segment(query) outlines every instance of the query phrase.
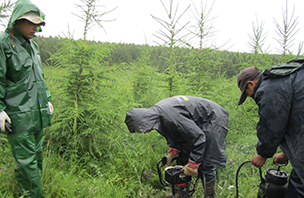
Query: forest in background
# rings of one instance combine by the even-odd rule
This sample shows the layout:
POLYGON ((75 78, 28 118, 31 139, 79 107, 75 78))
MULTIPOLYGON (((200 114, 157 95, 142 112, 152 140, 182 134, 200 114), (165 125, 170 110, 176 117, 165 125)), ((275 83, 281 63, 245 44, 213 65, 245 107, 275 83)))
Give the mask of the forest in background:
MULTIPOLYGON (((140 45, 124 43, 109 43, 90 41, 96 45, 104 45, 109 47, 111 51, 110 56, 105 58, 105 61, 110 65, 130 64, 138 61, 141 57, 141 53, 148 48, 149 54, 149 61, 148 65, 153 67, 159 72, 166 72, 168 62, 166 62, 169 56, 169 47, 161 46, 140 45)), ((204 49, 206 52, 205 62, 217 60, 216 64, 204 65, 204 70, 209 72, 216 76, 220 72, 225 72, 225 77, 230 78, 238 74, 239 68, 246 64, 254 66, 259 66, 261 62, 254 63, 252 59, 251 53, 243 52, 233 52, 225 50, 224 51, 213 49, 204 49)), ((33 39, 38 45, 40 49, 40 54, 42 62, 51 66, 50 56, 61 48, 60 42, 61 43, 67 38, 53 37, 47 37, 43 38, 39 36, 33 39)), ((193 48, 183 47, 176 47, 175 52, 177 68, 177 71, 184 72, 189 72, 194 65, 197 64, 194 57, 190 55, 190 52, 198 50, 193 48)), ((274 54, 265 54, 263 55, 269 59, 269 64, 277 64, 283 62, 283 58, 282 55, 274 54)))

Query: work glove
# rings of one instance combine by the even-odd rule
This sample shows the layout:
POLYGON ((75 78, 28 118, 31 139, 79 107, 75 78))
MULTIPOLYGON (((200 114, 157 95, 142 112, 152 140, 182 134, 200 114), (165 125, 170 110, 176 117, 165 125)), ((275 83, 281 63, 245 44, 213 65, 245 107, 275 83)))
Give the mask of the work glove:
POLYGON ((187 165, 183 167, 184 173, 184 175, 188 176, 192 176, 197 174, 198 172, 198 167, 199 167, 201 163, 197 163, 189 159, 188 162, 188 164, 187 165))
POLYGON ((166 157, 167 159, 166 163, 166 167, 171 166, 172 162, 172 161, 177 155, 180 151, 176 150, 177 149, 170 148, 168 153, 166 157))
POLYGON ((49 109, 51 116, 53 113, 53 107, 51 103, 49 101, 48 103, 49 109))
POLYGON ((0 128, 2 132, 5 132, 5 122, 7 122, 11 124, 11 120, 8 116, 5 111, 1 111, 0 114, 0 128))

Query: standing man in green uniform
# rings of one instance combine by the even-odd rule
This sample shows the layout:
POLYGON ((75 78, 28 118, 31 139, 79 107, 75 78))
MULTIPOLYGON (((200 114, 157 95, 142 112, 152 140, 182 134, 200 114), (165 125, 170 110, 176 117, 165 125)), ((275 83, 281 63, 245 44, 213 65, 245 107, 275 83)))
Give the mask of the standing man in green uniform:
POLYGON ((38 46, 31 40, 37 31, 41 31, 40 25, 45 25, 44 14, 33 4, 28 0, 18 0, 15 5, 6 30, 0 34, 0 127, 1 131, 5 131, 5 124, 10 123, 12 132, 8 132, 8 138, 14 158, 16 162, 15 169, 15 175, 22 195, 26 197, 31 197, 38 198, 43 197, 40 173, 42 169, 43 153, 43 136, 44 138, 43 128, 51 125, 51 115, 53 112, 53 107, 50 102, 51 96, 47 88, 44 77, 38 46))

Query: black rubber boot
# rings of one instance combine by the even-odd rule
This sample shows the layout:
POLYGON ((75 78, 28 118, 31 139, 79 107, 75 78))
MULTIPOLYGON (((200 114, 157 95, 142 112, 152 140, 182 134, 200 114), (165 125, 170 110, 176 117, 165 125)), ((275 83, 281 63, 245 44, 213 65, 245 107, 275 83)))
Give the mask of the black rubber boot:
POLYGON ((211 179, 211 180, 206 182, 206 190, 205 195, 206 193, 206 198, 214 198, 215 196, 215 178, 211 179))

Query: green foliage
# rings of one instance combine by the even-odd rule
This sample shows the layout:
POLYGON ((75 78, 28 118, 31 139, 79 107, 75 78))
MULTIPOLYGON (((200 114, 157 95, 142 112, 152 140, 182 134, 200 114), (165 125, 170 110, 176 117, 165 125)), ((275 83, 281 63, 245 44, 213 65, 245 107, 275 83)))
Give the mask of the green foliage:
MULTIPOLYGON (((279 44, 282 47, 277 49, 282 56, 284 64, 288 59, 287 53, 288 55, 289 50, 294 44, 294 38, 293 38, 295 35, 299 30, 300 29, 296 29, 298 25, 298 18, 297 16, 294 20, 294 16, 295 4, 294 6, 291 15, 288 14, 288 1, 286 0, 286 7, 284 11, 282 11, 283 23, 284 24, 279 24, 276 19, 274 19, 274 23, 277 28, 276 32, 279 38, 275 38, 275 39, 279 44)), ((303 42, 300 42, 298 52, 297 56, 298 54, 299 56, 303 47, 303 42)))
MULTIPOLYGON (((146 45, 138 48, 140 56, 135 56, 130 63, 120 63, 110 64, 107 60, 113 61, 112 57, 115 53, 114 49, 118 49, 123 46, 109 44, 61 39, 61 45, 44 66, 44 71, 48 87, 52 95, 52 103, 54 107, 53 125, 45 130, 44 163, 42 176, 43 190, 46 198, 61 197, 162 197, 172 189, 161 186, 157 173, 156 164, 169 150, 165 139, 155 131, 145 134, 130 134, 124 124, 125 112, 129 109, 137 107, 150 107, 160 100, 167 97, 169 93, 167 81, 170 76, 165 72, 160 72, 152 57, 157 52, 165 52, 166 48, 154 48, 146 45), (146 177, 145 173, 150 172, 150 178, 146 177)), ((171 93, 175 95, 190 95, 203 97, 218 103, 229 111, 229 131, 226 139, 227 165, 225 169, 217 168, 216 193, 218 197, 235 197, 235 174, 238 167, 242 162, 249 160, 256 154, 255 148, 257 140, 255 133, 255 126, 258 121, 257 106, 251 98, 247 99, 244 105, 237 107, 240 92, 236 84, 237 74, 240 69, 256 64, 261 69, 269 68, 276 60, 276 56, 264 54, 237 54, 207 49, 203 50, 204 56, 197 58, 199 51, 181 48, 176 48, 177 53, 186 54, 184 59, 176 59, 183 62, 174 75, 171 93), (199 70, 203 71, 199 76, 199 70)), ((2 159, 0 163, 0 197, 18 197, 18 187, 14 177, 13 160, 6 137, 0 136, 2 159)), ((257 193, 257 186, 260 181, 256 168, 247 164, 242 170, 239 177, 239 197, 255 197, 257 193)), ((193 197, 202 197, 204 193, 203 187, 200 181, 196 192, 193 197)), ((264 166, 264 170, 274 166, 270 158, 264 166)), ((289 174, 292 167, 289 165, 283 169, 289 174)), ((136 47, 131 45, 125 49, 129 50, 136 47)))
POLYGON ((44 38, 40 36, 38 36, 32 39, 38 44, 40 52, 40 57, 43 63, 48 64, 46 65, 51 65, 51 63, 50 58, 52 54, 56 53, 59 49, 60 46, 59 45, 64 39, 62 38, 54 37, 48 37, 44 38))
MULTIPOLYGON (((48 88, 52 94, 52 103, 54 107, 53 125, 45 130, 44 163, 42 174, 43 190, 46 198, 63 197, 163 197, 172 189, 161 186, 155 165, 168 151, 166 140, 155 131, 145 134, 130 134, 124 124, 125 112, 129 109, 137 107, 150 107, 160 100, 173 95, 191 95, 207 98, 221 105, 229 111, 229 132, 226 139, 227 165, 225 169, 217 168, 216 193, 218 197, 235 197, 235 173, 242 162, 249 160, 256 154, 255 148, 257 140, 255 133, 255 127, 258 120, 257 107, 253 100, 248 98, 244 105, 237 107, 240 92, 236 84, 237 75, 244 67, 255 66, 265 69, 284 60, 281 56, 268 54, 256 54, 222 51, 210 48, 203 48, 203 40, 201 39, 199 49, 178 46, 187 42, 176 36, 186 25, 177 27, 180 18, 188 8, 177 18, 177 9, 173 11, 173 0, 168 9, 164 6, 170 22, 154 17, 166 30, 158 32, 158 38, 165 44, 158 46, 127 44, 114 44, 48 37, 44 40, 40 37, 34 38, 39 46, 48 88)), ((11 150, 4 134, 0 134, 0 197, 18 197, 18 187, 14 175, 14 160, 11 155, 11 150)), ((242 170, 239 176, 239 197, 256 197, 259 182, 258 169, 248 164, 242 170)), ((101 15, 94 11, 94 0, 82 1, 88 7, 79 6, 87 15, 80 16, 83 20, 95 16, 88 13, 95 13, 96 18, 84 25, 84 40, 91 24, 95 22, 99 25, 101 15)), ((202 10, 202 14, 196 10, 199 14, 197 19, 199 32, 191 32, 201 38, 205 36, 212 28, 203 29, 209 13, 202 10)), ((193 197, 202 197, 204 193, 201 181, 193 197)), ((273 166, 272 160, 268 160, 263 170, 273 166)), ((289 165, 283 169, 288 173, 293 168, 289 165)), ((292 59, 298 56, 289 54, 286 59, 292 59)))
POLYGON ((189 8, 191 6, 189 6, 179 15, 177 15, 178 11, 178 5, 176 5, 175 11, 173 7, 173 0, 169 0, 169 8, 167 8, 164 4, 162 0, 161 1, 162 5, 166 12, 167 18, 168 16, 167 20, 164 20, 152 15, 152 17, 165 29, 163 30, 159 30, 157 35, 155 35, 160 41, 161 39, 162 46, 168 46, 169 57, 162 57, 167 60, 168 64, 166 71, 167 77, 165 78, 167 83, 167 88, 169 95, 167 96, 173 96, 176 91, 175 79, 174 78, 180 74, 177 71, 178 66, 176 53, 175 53, 177 46, 182 43, 182 39, 187 35, 179 36, 178 36, 187 25, 190 22, 188 22, 184 24, 179 27, 179 22, 181 18, 189 8))
MULTIPOLYGON (((102 157, 98 159, 92 155, 87 154, 83 151, 82 155, 78 152, 79 158, 71 157, 75 150, 58 153, 58 148, 65 138, 67 144, 74 141, 71 134, 62 135, 62 126, 66 126, 66 119, 59 115, 68 109, 65 99, 62 95, 63 82, 69 73, 65 68, 47 66, 45 72, 48 86, 53 95, 54 113, 54 125, 46 130, 43 173, 42 180, 44 193, 46 198, 61 197, 153 197, 162 197, 172 189, 161 186, 157 173, 156 164, 169 150, 165 139, 155 131, 145 134, 130 134, 126 127, 122 127, 126 109, 137 107, 133 100, 132 82, 136 76, 132 74, 136 69, 122 70, 116 70, 107 74, 112 78, 116 77, 116 85, 110 90, 117 93, 116 98, 107 97, 110 106, 106 109, 107 115, 117 114, 117 119, 110 118, 117 127, 109 128, 102 126, 108 130, 94 134, 95 144, 102 152, 102 157), (148 179, 143 173, 153 170, 148 179), (65 121, 60 122, 59 116, 65 121), (71 140, 64 136, 71 136, 71 140)), ((229 132, 226 140, 227 166, 224 170, 217 168, 216 193, 218 197, 235 197, 235 180, 237 167, 243 162, 249 160, 256 154, 255 147, 257 140, 255 133, 255 126, 258 121, 257 108, 252 99, 248 98, 244 104, 237 108, 237 102, 240 94, 236 84, 236 77, 229 79, 222 77, 214 81, 209 81, 210 89, 205 95, 196 95, 213 100, 230 111, 229 132)), ((241 169, 239 177, 239 197, 256 197, 259 182, 258 169, 248 164, 241 169)), ((4 158, 10 163, 1 164, 0 183, 5 185, 0 186, 0 194, 9 197, 17 197, 18 189, 14 176, 13 167, 13 160, 4 154, 4 158)), ((204 196, 204 190, 200 181, 193 198, 204 196)), ((146 97, 145 106, 161 99, 165 97, 159 94, 152 97, 152 102, 146 97)), ((150 88, 163 92, 166 88, 153 83, 150 88)), ((274 167, 269 159, 262 171, 274 167)), ((282 170, 288 173, 292 170, 290 164, 282 170)), ((178 84, 189 83, 181 78, 178 84)), ((75 148, 63 145, 66 150, 75 148)), ((81 147, 81 139, 76 146, 81 147)), ((186 89, 185 94, 189 94, 186 89)), ((100 106, 105 101, 101 101, 100 106)), ((5 147, 1 145, 0 149, 5 147)))
POLYGON ((6 137, 6 134, 0 134, 0 151, 1 155, 0 166, 0 197, 10 197, 17 196, 18 194, 18 186, 14 176, 14 159, 11 151, 10 146, 6 137))
MULTIPOLYGON (((257 66, 255 65, 265 67, 264 63, 260 61, 260 58, 269 60, 268 61, 267 65, 274 65, 282 62, 282 58, 280 55, 266 54, 260 54, 254 55, 247 53, 221 51, 209 48, 204 48, 200 51, 198 48, 176 47, 174 51, 176 60, 175 65, 176 72, 187 73, 194 73, 194 68, 200 66, 204 73, 211 73, 202 76, 214 79, 217 77, 219 72, 225 71, 225 77, 230 78, 238 74, 240 67, 257 66), (257 59, 257 63, 253 61, 257 59), (200 52, 203 56, 199 55, 200 52)), ((151 46, 145 45, 105 43, 99 42, 97 43, 111 48, 110 56, 104 57, 104 61, 113 66, 117 66, 123 64, 134 64, 142 58, 142 52, 144 51, 148 52, 147 57, 149 57, 149 66, 153 68, 158 72, 163 73, 163 72, 167 73, 169 62, 169 48, 162 46, 151 46)), ((33 40, 39 45, 40 51, 41 59, 44 64, 53 65, 51 57, 50 56, 61 49, 64 45, 57 45, 61 43, 67 38, 49 37, 43 39, 41 37, 37 37, 33 40)), ((290 54, 286 59, 290 60, 299 56, 290 54)))
POLYGON ((141 56, 139 60, 135 63, 131 65, 130 69, 131 71, 129 77, 132 84, 133 100, 134 106, 139 107, 149 107, 153 104, 153 100, 151 100, 151 96, 153 96, 154 88, 154 83, 157 82, 156 75, 156 69, 150 66, 150 48, 146 45, 141 52, 141 56))
POLYGON ((110 22, 115 20, 105 20, 104 17, 105 15, 110 13, 116 9, 116 8, 113 9, 109 11, 100 11, 100 7, 99 9, 95 9, 101 5, 97 5, 98 0, 82 0, 80 1, 84 4, 76 4, 77 8, 80 10, 77 14, 73 13, 75 15, 79 18, 79 20, 83 22, 84 26, 83 36, 83 40, 86 40, 87 35, 89 30, 95 25, 97 24, 97 26, 105 30, 102 24, 105 22, 110 22))
POLYGON ((2 1, 4 2, 1 2, 0 7, 0 25, 1 25, 5 27, 6 27, 6 23, 5 25, 4 23, 8 17, 9 17, 8 12, 11 11, 14 5, 11 0, 6 1, 7 0, 2 1))
POLYGON ((56 86, 53 97, 53 102, 57 112, 53 118, 53 130, 47 134, 47 138, 51 139, 56 150, 68 159, 77 160, 81 158, 84 162, 92 157, 96 159, 101 159, 106 148, 101 147, 103 140, 102 134, 111 129, 118 127, 115 123, 118 116, 118 112, 122 109, 118 108, 113 110, 111 106, 116 106, 118 95, 111 90, 116 89, 116 77, 110 74, 118 68, 108 67, 104 59, 110 52, 109 47, 92 43, 87 43, 80 40, 68 40, 62 43, 63 47, 50 59, 55 63, 56 71, 60 71, 61 75, 56 72, 50 81, 54 81, 54 86, 56 86))

